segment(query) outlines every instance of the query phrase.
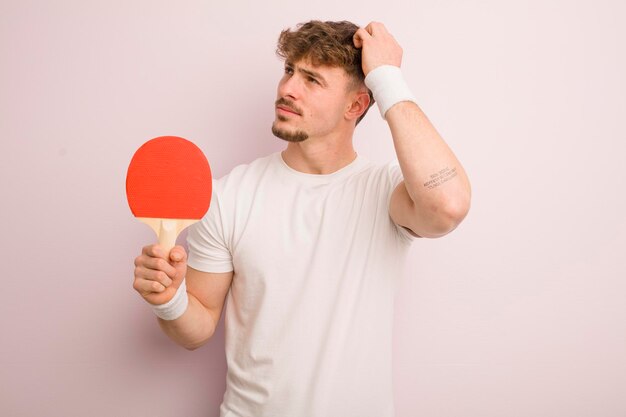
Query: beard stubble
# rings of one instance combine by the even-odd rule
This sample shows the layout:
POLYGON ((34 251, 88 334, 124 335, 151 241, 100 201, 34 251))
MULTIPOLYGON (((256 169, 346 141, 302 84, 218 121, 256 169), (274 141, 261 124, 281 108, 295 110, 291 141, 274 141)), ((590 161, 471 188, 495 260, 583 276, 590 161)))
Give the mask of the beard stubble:
MULTIPOLYGON (((309 137, 307 133, 303 131, 299 130, 293 131, 289 131, 285 129, 281 129, 276 126, 276 120, 272 125, 272 133, 277 137, 286 141, 291 142, 301 142, 305 140, 309 137)), ((302 111, 294 105, 294 103, 287 99, 282 97, 277 99, 275 103, 276 106, 281 105, 285 106, 301 116, 302 111)), ((286 117, 281 115, 277 115, 278 121, 287 121, 290 120, 286 117)))

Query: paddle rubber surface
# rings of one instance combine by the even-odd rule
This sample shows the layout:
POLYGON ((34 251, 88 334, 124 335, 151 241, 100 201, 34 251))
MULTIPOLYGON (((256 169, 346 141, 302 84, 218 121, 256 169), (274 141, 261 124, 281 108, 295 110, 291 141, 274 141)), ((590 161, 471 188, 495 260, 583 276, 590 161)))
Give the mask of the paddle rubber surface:
POLYGON ((150 140, 142 145, 135 153, 128 168, 126 183, 126 190, 128 202, 131 210, 135 217, 140 217, 168 219, 201 219, 207 212, 210 204, 212 191, 212 177, 209 164, 203 152, 193 143, 180 137, 172 136, 162 136, 150 140))

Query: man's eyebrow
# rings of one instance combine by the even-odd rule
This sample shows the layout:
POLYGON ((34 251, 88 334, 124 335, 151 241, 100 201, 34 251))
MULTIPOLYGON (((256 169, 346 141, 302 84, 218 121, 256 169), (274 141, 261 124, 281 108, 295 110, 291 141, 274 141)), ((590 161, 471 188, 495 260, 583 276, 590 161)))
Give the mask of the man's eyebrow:
MULTIPOLYGON (((328 86, 326 81, 322 75, 314 71, 297 66, 297 70, 307 75, 315 78, 319 80, 324 86, 328 86)), ((288 66, 292 68, 294 67, 294 64, 290 62, 286 62, 286 66, 288 66)))

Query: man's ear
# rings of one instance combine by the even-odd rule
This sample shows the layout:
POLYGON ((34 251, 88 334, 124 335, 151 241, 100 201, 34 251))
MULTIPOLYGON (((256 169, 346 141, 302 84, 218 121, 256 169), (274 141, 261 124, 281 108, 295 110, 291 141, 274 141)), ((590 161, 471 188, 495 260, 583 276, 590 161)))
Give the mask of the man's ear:
POLYGON ((370 103, 370 97, 367 91, 368 90, 360 89, 354 94, 352 101, 345 114, 346 119, 351 120, 355 120, 359 118, 369 107, 370 103))

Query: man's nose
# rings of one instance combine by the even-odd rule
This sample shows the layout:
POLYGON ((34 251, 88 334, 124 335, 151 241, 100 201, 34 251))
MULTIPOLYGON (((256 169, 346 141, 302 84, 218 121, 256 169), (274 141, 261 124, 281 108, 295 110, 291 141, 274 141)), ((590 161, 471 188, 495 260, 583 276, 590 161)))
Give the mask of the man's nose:
POLYGON ((299 96, 300 86, 298 81, 295 76, 292 75, 291 77, 284 77, 279 84, 278 88, 278 92, 280 97, 287 97, 293 99, 297 99, 299 96))

